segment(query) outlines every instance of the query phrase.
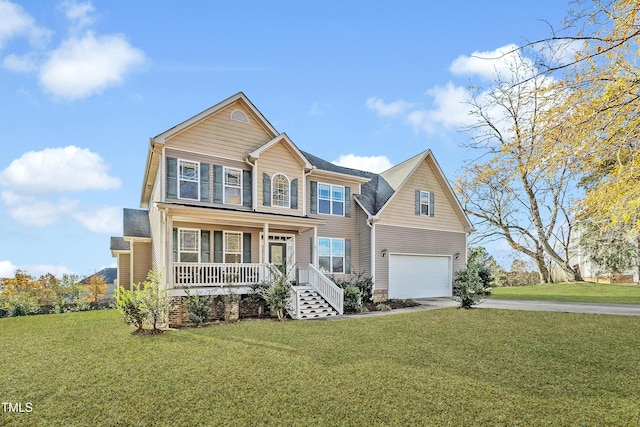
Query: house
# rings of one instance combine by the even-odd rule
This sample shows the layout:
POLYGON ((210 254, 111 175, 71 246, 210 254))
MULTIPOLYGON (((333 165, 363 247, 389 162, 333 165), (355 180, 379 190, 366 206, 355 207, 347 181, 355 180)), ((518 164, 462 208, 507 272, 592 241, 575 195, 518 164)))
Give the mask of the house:
MULTIPOLYGON (((379 174, 337 166, 300 149, 286 134, 278 132, 243 93, 239 93, 150 139, 139 209, 124 209, 123 236, 111 238, 112 255, 117 258, 119 285, 128 288, 134 283, 143 281, 149 269, 155 266, 163 271, 163 284, 173 295, 175 305, 179 308, 186 289, 194 288, 216 296, 229 292, 246 294, 251 283, 265 279, 272 273, 268 263, 282 268, 285 263, 295 266, 295 286, 290 315, 298 318, 317 315, 322 309, 306 306, 305 299, 310 294, 319 295, 330 307, 328 313, 342 313, 342 292, 330 279, 358 272, 373 277, 375 302, 392 298, 451 297, 453 272, 464 267, 466 260, 466 238, 472 227, 431 151, 427 150, 379 174)), ((182 316, 179 309, 172 316, 172 322, 180 324, 182 316)))

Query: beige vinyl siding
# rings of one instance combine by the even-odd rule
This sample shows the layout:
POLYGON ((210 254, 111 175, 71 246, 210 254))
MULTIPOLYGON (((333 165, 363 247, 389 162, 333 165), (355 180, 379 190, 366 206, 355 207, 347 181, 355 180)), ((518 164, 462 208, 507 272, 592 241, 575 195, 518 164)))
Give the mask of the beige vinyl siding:
MULTIPOLYGON (((150 204, 149 209, 150 228, 152 239, 152 264, 153 268, 164 269, 164 261, 162 258, 164 242, 163 229, 160 212, 154 204, 150 204)), ((159 201, 161 196, 161 187, 159 178, 162 174, 158 171, 152 195, 152 201, 159 201)))
POLYGON ((208 224, 202 224, 187 222, 173 222, 173 228, 182 228, 202 230, 208 231, 211 233, 210 240, 210 250, 211 258, 210 262, 213 262, 214 250, 213 243, 214 245, 214 231, 227 231, 234 232, 251 233, 251 261, 242 260, 246 262, 258 263, 260 258, 260 232, 262 232, 262 228, 252 228, 228 226, 216 226, 208 224))
POLYGON ((466 261, 466 232, 452 232, 437 230, 429 230, 380 224, 376 224, 376 243, 375 256, 376 273, 375 290, 388 289, 389 267, 389 253, 419 254, 428 255, 448 255, 452 257, 453 272, 465 267, 466 261), (388 252, 383 258, 382 253, 385 248, 388 252), (459 254, 456 260, 456 253, 459 254))
POLYGON ((313 229, 295 236, 295 251, 296 261, 299 266, 306 266, 313 263, 311 257, 311 250, 313 235, 313 229))
POLYGON ((274 145, 262 153, 257 162, 258 177, 257 182, 258 191, 257 192, 258 204, 257 202, 258 211, 292 215, 301 215, 303 205, 302 194, 303 176, 302 171, 303 167, 301 159, 282 142, 274 145), (298 209, 293 209, 281 207, 267 206, 263 205, 263 173, 267 173, 272 180, 275 174, 284 174, 289 180, 289 185, 294 179, 298 179, 298 209))
POLYGON ((175 147, 183 150, 209 154, 222 157, 242 159, 250 152, 258 148, 276 136, 271 135, 254 114, 240 102, 236 102, 208 117, 168 139, 166 143, 166 147, 175 147), (249 123, 230 120, 230 113, 237 109, 243 111, 249 118, 249 123))
POLYGON ((131 289, 130 260, 130 253, 122 253, 118 255, 118 284, 125 289, 129 290, 131 289))
POLYGON ((380 214, 380 223, 428 228, 436 230, 465 231, 465 223, 459 215, 458 210, 454 209, 455 200, 451 200, 449 191, 444 191, 448 184, 439 180, 435 172, 436 167, 431 159, 427 158, 416 170, 380 214), (419 190, 433 192, 435 199, 435 217, 415 215, 415 190, 419 190))
MULTIPOLYGON (((354 203, 352 206, 352 212, 355 212, 356 218, 358 237, 358 246, 359 250, 358 254, 359 260, 359 271, 367 276, 372 276, 371 267, 371 229, 368 225, 367 220, 368 216, 358 204, 354 203)), ((352 257, 355 256, 352 252, 352 257)))
MULTIPOLYGON (((221 206, 232 207, 241 210, 251 210, 251 207, 247 207, 240 205, 227 205, 218 203, 214 203, 214 188, 215 184, 214 177, 214 166, 220 166, 238 169, 252 171, 252 168, 244 162, 239 160, 236 161, 209 155, 204 155, 200 153, 191 153, 176 149, 167 149, 165 153, 166 157, 170 157, 188 161, 193 161, 209 165, 209 202, 204 202, 188 199, 167 199, 167 201, 177 201, 191 205, 198 206, 221 206)), ((162 174, 162 182, 166 184, 166 167, 162 174)))
POLYGON ((151 263, 152 261, 152 247, 151 242, 139 242, 131 241, 133 261, 133 270, 132 277, 133 283, 137 283, 144 282, 147 278, 148 273, 152 267, 151 263))

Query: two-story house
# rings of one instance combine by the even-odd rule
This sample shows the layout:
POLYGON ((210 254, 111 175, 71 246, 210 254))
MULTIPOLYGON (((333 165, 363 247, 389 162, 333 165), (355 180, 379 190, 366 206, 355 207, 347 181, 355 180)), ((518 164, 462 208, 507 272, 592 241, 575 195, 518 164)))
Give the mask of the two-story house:
POLYGON ((427 150, 384 172, 377 174, 338 166, 300 150, 286 134, 278 132, 243 93, 239 93, 150 139, 139 209, 124 209, 123 237, 111 238, 111 249, 118 262, 118 284, 127 288, 132 284, 143 281, 152 266, 163 270, 163 283, 179 305, 187 287, 211 294, 247 293, 252 282, 263 280, 271 273, 267 265, 296 265, 297 284, 311 286, 340 313, 342 293, 334 293, 335 286, 327 276, 340 276, 360 272, 373 277, 375 302, 395 298, 451 297, 453 272, 466 264, 466 238, 472 227, 432 153, 427 150))

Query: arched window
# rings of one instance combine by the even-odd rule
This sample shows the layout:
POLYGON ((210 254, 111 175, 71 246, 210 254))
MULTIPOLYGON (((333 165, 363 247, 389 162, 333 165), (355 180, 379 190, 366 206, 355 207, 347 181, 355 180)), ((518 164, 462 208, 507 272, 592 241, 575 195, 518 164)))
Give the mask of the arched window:
POLYGON ((249 121, 248 117, 243 111, 239 110, 233 110, 230 114, 230 120, 237 121, 245 123, 249 123, 249 121))
POLYGON ((272 180, 272 206, 285 207, 289 208, 290 204, 290 184, 288 179, 285 175, 281 174, 275 174, 272 180))

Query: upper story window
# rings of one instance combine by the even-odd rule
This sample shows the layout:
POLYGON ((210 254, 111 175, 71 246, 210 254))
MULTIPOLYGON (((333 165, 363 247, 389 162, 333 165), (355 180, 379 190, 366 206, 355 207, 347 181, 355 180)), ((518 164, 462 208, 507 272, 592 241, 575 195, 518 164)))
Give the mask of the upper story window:
POLYGON ((200 183, 199 170, 200 167, 198 162, 179 160, 179 181, 178 185, 179 191, 179 198, 184 199, 188 199, 199 200, 199 181, 200 183))
POLYGON ((434 196, 433 192, 417 190, 415 192, 415 215, 434 217, 435 206, 434 205, 434 196))
POLYGON ((281 174, 275 174, 272 180, 272 206, 283 207, 290 208, 290 186, 289 179, 285 175, 281 174))
POLYGON ((318 185, 318 213, 342 216, 344 215, 345 191, 345 187, 343 186, 320 183, 318 185))
POLYGON ((233 168, 224 167, 224 204, 231 204, 242 205, 242 170, 233 168))
POLYGON ((179 255, 178 262, 199 262, 200 258, 200 230, 192 229, 178 229, 179 241, 179 246, 178 251, 179 255))
POLYGON ((237 121, 245 123, 249 123, 249 121, 248 117, 243 111, 239 110, 233 110, 230 114, 230 120, 237 121))

